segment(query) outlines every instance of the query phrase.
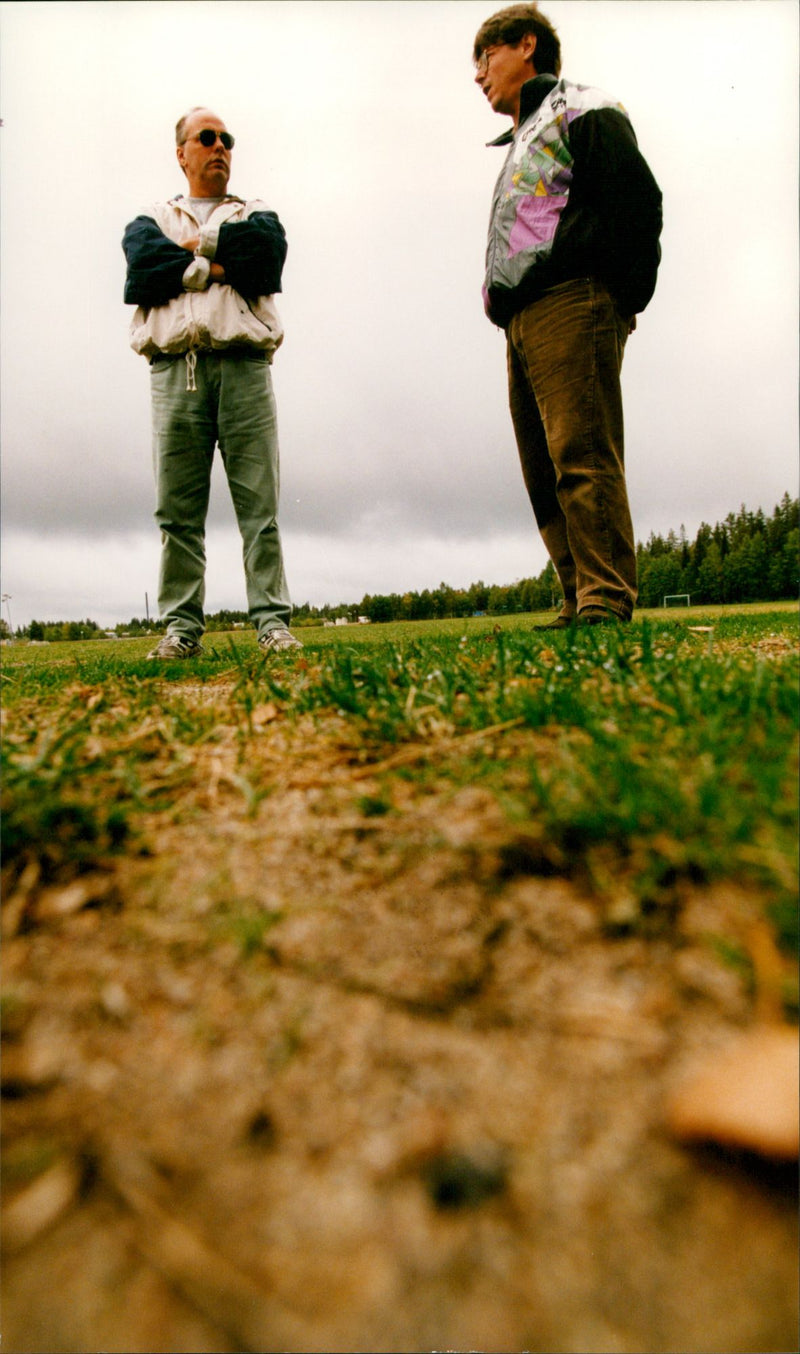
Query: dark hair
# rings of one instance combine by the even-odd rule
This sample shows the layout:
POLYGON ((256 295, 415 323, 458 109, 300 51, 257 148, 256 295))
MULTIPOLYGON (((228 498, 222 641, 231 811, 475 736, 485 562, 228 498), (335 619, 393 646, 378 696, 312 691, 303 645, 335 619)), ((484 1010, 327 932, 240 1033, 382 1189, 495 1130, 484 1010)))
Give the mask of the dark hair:
POLYGON ((473 59, 477 62, 485 49, 497 45, 517 46, 526 34, 533 34, 537 39, 533 62, 537 74, 549 73, 559 77, 561 68, 561 54, 560 41, 553 25, 541 12, 535 3, 517 3, 497 12, 482 24, 476 36, 473 49, 473 59))

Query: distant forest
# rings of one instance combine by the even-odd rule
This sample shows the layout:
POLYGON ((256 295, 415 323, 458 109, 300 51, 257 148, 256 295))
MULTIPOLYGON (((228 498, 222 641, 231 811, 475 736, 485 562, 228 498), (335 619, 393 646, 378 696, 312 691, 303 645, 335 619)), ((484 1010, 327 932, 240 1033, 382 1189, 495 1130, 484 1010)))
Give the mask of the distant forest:
MULTIPOLYGON (((639 607, 661 607, 665 596, 688 594, 692 605, 772 601, 797 598, 800 555, 800 502, 786 493, 769 518, 760 510, 749 512, 744 506, 713 527, 703 522, 692 542, 683 528, 664 537, 653 533, 645 544, 638 543, 639 607)), ((442 583, 436 588, 388 595, 366 594, 360 602, 316 607, 306 603, 295 607, 293 625, 302 627, 340 618, 355 620, 361 615, 373 622, 539 612, 558 606, 561 592, 550 561, 538 576, 503 585, 490 585, 480 581, 462 590, 442 583)), ((36 622, 14 632, 18 637, 39 640, 64 640, 96 637, 101 629, 94 621, 36 622)), ((207 617, 208 630, 222 630, 247 622, 247 612, 225 609, 207 617)), ((115 627, 118 634, 135 634, 159 628, 159 623, 136 617, 115 627)), ((9 631, 0 620, 0 630, 9 631)))
MULTIPOLYGON (((702 523, 692 543, 683 528, 664 537, 652 533, 646 544, 637 546, 640 607, 661 607, 665 595, 689 594, 692 605, 782 600, 798 597, 800 553, 800 502, 786 493, 769 518, 761 509, 751 513, 743 506, 715 527, 702 523)), ((465 589, 455 589, 442 582, 438 588, 388 595, 365 595, 359 605, 315 608, 308 605, 295 608, 295 622, 313 623, 342 616, 352 619, 361 614, 373 622, 468 616, 478 613, 493 615, 540 611, 559 605, 561 593, 554 569, 550 561, 538 576, 503 585, 488 585, 480 581, 465 589)))

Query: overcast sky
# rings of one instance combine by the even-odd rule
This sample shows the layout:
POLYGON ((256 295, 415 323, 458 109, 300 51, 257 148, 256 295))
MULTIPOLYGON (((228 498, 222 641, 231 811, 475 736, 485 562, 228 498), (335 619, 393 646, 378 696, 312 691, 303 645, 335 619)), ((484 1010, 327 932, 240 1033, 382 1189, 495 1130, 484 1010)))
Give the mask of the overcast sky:
MULTIPOLYGON (((290 242, 280 309, 287 335, 273 365, 282 455, 282 532, 294 602, 359 601, 363 595, 483 581, 502 584, 540 572, 547 560, 524 492, 506 403, 504 337, 483 315, 480 292, 489 201, 504 152, 485 146, 505 128, 473 82, 470 45, 493 0, 227 0, 211 3, 2 3, 2 273, 3 589, 13 622, 90 617, 105 625, 155 610, 159 548, 153 510, 148 365, 129 348, 121 236, 125 223, 151 202, 185 190, 172 143, 177 116, 198 103, 213 107, 236 136, 230 191, 264 198, 282 219, 290 242)), ((561 33, 565 76, 604 89, 625 104, 665 200, 663 259, 657 291, 627 349, 623 375, 629 491, 637 537, 719 520, 742 504, 770 512, 785 491, 797 493, 797 143, 798 9, 793 0, 556 0, 542 5, 561 33)), ((209 521, 207 610, 245 606, 239 541, 224 479, 217 466, 209 521)))

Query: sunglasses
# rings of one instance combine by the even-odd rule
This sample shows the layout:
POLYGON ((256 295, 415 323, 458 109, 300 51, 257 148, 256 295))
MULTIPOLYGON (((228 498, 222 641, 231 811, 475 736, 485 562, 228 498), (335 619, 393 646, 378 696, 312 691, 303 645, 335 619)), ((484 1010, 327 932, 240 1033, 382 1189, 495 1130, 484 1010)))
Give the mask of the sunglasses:
POLYGON ((225 150, 230 151, 234 147, 235 139, 230 133, 226 131, 218 132, 211 129, 203 129, 193 136, 186 139, 197 139, 204 147, 209 148, 215 145, 217 138, 220 140, 225 150))

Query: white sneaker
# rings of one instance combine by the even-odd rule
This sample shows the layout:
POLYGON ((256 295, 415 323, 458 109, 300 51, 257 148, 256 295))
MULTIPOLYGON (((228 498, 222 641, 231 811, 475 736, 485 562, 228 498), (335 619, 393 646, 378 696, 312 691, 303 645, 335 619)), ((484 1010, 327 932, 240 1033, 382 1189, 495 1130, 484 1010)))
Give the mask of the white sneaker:
POLYGON ((280 651, 295 649, 302 649, 303 645, 294 637, 286 627, 276 627, 269 630, 259 638, 258 643, 261 650, 266 656, 280 651))
POLYGON ((166 633, 154 649, 148 653, 147 659, 184 659, 203 655, 204 651, 200 644, 188 638, 174 634, 166 633))

